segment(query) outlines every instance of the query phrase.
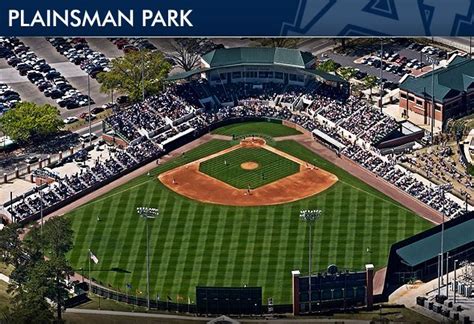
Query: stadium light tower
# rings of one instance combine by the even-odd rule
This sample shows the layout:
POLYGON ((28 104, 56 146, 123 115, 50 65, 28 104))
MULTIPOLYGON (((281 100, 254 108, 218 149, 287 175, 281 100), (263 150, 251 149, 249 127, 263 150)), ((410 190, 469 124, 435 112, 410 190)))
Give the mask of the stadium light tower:
POLYGON ((312 252, 312 227, 315 222, 320 218, 322 211, 317 209, 315 210, 301 210, 300 213, 300 219, 308 224, 309 228, 309 291, 309 313, 313 312, 312 311, 311 285, 311 268, 312 260, 311 256, 312 252))
POLYGON ((153 219, 159 215, 159 209, 157 208, 141 207, 137 207, 137 212, 141 217, 145 218, 146 227, 147 245, 146 251, 147 267, 147 309, 150 310, 150 286, 149 282, 150 268, 149 244, 149 234, 148 219, 153 219))

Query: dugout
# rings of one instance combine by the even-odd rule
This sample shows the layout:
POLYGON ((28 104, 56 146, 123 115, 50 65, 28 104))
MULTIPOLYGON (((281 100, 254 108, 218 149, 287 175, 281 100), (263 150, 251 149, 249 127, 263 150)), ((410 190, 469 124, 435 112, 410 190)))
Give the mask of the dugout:
MULTIPOLYGON (((402 285, 414 280, 420 280, 426 282, 435 279, 438 273, 438 256, 441 246, 441 233, 442 225, 439 225, 392 245, 390 251, 383 293, 385 297, 402 285)), ((453 269, 454 259, 474 261, 474 212, 469 213, 448 221, 444 225, 444 260, 446 260, 446 253, 449 253, 449 269, 453 269)))

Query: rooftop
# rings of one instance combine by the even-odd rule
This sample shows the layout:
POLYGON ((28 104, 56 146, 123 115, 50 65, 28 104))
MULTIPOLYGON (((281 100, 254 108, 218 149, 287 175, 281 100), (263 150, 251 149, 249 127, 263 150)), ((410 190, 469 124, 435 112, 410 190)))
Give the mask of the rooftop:
POLYGON ((408 76, 400 85, 400 89, 412 92, 422 97, 432 97, 433 87, 433 76, 434 78, 434 96, 436 101, 441 102, 449 98, 457 95, 461 92, 465 91, 474 86, 474 60, 456 55, 448 64, 447 66, 429 72, 418 77, 408 76))
POLYGON ((278 48, 252 47, 239 47, 235 48, 223 48, 214 50, 202 56, 202 58, 211 68, 232 66, 239 65, 276 65, 300 68, 304 69, 314 58, 312 54, 307 52, 302 52, 296 49, 278 48))
MULTIPOLYGON (((435 258, 440 252, 441 231, 440 229, 441 225, 436 227, 439 228, 438 232, 428 236, 396 250, 396 252, 404 261, 407 264, 414 267, 424 262, 435 258)), ((444 252, 450 251, 452 250, 474 242, 474 217, 466 221, 445 229, 444 234, 444 252)))

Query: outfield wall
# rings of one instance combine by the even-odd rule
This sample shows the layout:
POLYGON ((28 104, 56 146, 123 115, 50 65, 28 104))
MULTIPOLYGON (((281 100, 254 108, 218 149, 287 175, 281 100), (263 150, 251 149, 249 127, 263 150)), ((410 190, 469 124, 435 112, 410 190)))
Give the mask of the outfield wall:
MULTIPOLYGON (((139 296, 132 292, 119 292, 96 285, 92 282, 91 289, 92 293, 96 294, 105 298, 141 307, 147 307, 147 298, 143 297, 143 293, 139 296)), ((161 300, 154 298, 150 298, 150 307, 152 310, 187 313, 202 315, 206 315, 208 314, 199 313, 195 301, 187 305, 185 298, 182 298, 183 303, 179 303, 174 300, 175 296, 170 296, 172 299, 171 301, 167 299, 168 296, 162 296, 161 300)), ((282 314, 292 312, 292 304, 272 305, 262 305, 256 311, 254 315, 259 315, 268 314, 269 307, 273 308, 271 313, 282 314)), ((242 314, 227 314, 232 315, 240 316, 242 314)))

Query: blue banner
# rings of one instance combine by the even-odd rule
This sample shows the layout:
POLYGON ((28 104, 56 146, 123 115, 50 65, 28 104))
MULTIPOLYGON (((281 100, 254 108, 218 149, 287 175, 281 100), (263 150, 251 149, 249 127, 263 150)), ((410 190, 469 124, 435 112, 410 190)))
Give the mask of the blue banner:
POLYGON ((0 35, 7 36, 180 36, 235 36, 240 37, 263 36, 376 36, 384 35, 403 36, 472 36, 474 30, 473 1, 469 0, 277 0, 182 0, 164 1, 142 0, 101 1, 79 0, 46 0, 41 2, 29 0, 21 0, 11 1, 5 0, 0 2, 0 35))

